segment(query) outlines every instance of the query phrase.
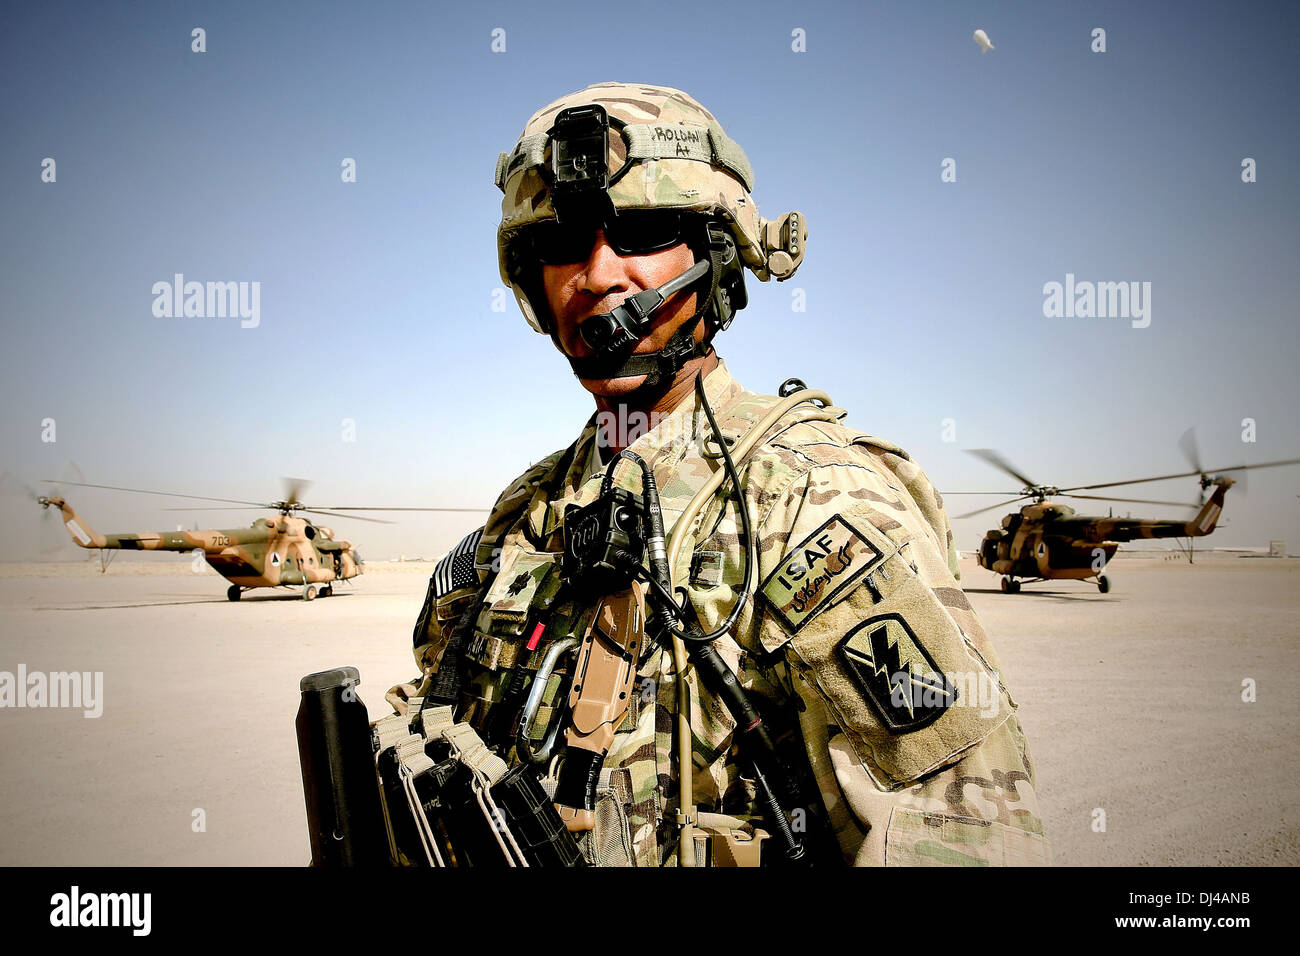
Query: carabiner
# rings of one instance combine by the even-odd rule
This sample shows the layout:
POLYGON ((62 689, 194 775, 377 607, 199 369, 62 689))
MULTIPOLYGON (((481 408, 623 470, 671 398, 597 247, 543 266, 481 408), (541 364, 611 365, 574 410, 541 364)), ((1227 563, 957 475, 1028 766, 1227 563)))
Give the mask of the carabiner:
POLYGON ((519 719, 516 732, 516 747, 519 754, 529 762, 536 765, 543 763, 549 758, 560 728, 561 721, 555 721, 546 737, 539 746, 532 741, 530 734, 533 722, 540 707, 543 694, 556 665, 562 655, 579 647, 580 641, 575 637, 568 637, 555 642, 548 648, 535 674, 524 706, 519 719))

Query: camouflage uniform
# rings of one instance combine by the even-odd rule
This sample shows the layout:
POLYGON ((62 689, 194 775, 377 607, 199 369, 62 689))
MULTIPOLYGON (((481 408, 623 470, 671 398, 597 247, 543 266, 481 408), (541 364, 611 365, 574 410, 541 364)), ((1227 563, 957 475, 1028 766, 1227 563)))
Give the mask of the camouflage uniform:
MULTIPOLYGON (((848 428, 807 404, 789 411, 739 467, 760 562, 737 623, 715 645, 759 708, 791 763, 806 773, 810 819, 824 821, 824 840, 847 864, 1008 864, 1048 862, 1028 749, 995 653, 957 582, 957 559, 942 501, 922 471, 895 445, 848 428)), ((433 582, 415 633, 415 656, 425 674, 437 670, 453 623, 461 619, 474 629, 463 662, 466 677, 459 717, 481 728, 511 678, 522 647, 539 621, 546 627, 530 669, 552 641, 583 633, 594 609, 566 599, 557 575, 565 506, 589 504, 598 493, 602 468, 595 415, 575 443, 534 465, 503 492, 484 528, 475 553, 475 582, 441 594, 433 582)), ((693 668, 678 676, 667 649, 651 654, 637 677, 639 691, 606 759, 590 854, 606 865, 676 865, 677 753, 673 740, 679 678, 687 682, 693 740, 695 802, 701 810, 757 822, 753 783, 743 776, 733 741, 734 721, 711 695, 700 691, 693 668)), ((729 613, 744 576, 736 497, 727 481, 700 512, 671 577, 685 585, 702 626, 711 630, 729 613)), ((665 526, 669 528, 722 461, 708 455, 710 430, 693 394, 630 447, 652 466, 662 497, 665 526)), ((779 399, 742 390, 721 363, 704 383, 723 433, 736 440, 779 399)), ((615 484, 640 492, 640 470, 622 461, 615 484)))
MULTIPOLYGON (((756 541, 758 566, 744 595, 738 499, 728 481, 696 515, 672 573, 705 629, 715 629, 740 598, 743 611, 715 648, 754 701, 788 766, 802 773, 801 804, 790 814, 818 858, 865 864, 1041 862, 1047 858, 1027 747, 992 648, 959 587, 949 525, 934 487, 898 447, 843 427, 839 414, 804 403, 790 409, 738 466, 756 541)), ((562 110, 598 103, 609 115, 606 195, 615 210, 668 209, 718 222, 730 233, 740 262, 760 281, 789 279, 804 257, 808 230, 802 214, 759 217, 748 159, 707 109, 679 89, 603 82, 557 100, 530 118, 513 150, 498 158, 494 180, 504 196, 498 238, 499 267, 533 329, 555 335, 527 231, 556 216, 552 193, 555 123, 562 110)), ((603 467, 595 415, 575 443, 531 467, 502 493, 477 542, 472 573, 467 566, 473 535, 439 566, 414 633, 415 655, 425 675, 446 664, 463 668, 457 717, 487 731, 501 727, 499 702, 520 666, 535 670, 552 642, 584 634, 595 609, 560 587, 561 523, 566 506, 590 504, 598 494, 603 467), (523 652, 541 624, 540 645, 523 652)), ((601 774, 595 823, 584 850, 604 865, 676 865, 678 856, 678 680, 685 684, 694 768, 693 794, 702 827, 745 829, 758 819, 754 783, 742 773, 731 716, 712 694, 702 693, 693 667, 679 675, 668 649, 648 655, 601 774)), ((628 447, 652 466, 669 530, 722 463, 694 393, 628 447)), ((732 441, 747 433, 780 399, 744 391, 720 364, 704 382, 722 430, 732 441)), ((540 737, 559 703, 560 678, 552 676, 532 735, 540 737)), ((623 460, 614 472, 617 485, 640 492, 640 468, 623 460)), ((702 314, 710 336, 727 324, 717 311, 702 314)), ((497 735, 493 740, 512 763, 520 756, 497 735)))

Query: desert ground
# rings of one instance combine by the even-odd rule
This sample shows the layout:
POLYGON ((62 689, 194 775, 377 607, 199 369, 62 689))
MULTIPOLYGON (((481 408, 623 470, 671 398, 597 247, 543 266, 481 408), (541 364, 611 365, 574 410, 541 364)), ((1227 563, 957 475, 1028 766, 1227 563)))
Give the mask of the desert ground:
MULTIPOLYGON (((0 865, 302 865, 310 858, 293 724, 301 675, 345 664, 357 665, 371 718, 387 713, 385 688, 414 676, 409 637, 432 566, 427 562, 371 563, 354 585, 338 585, 335 597, 305 603, 295 591, 250 591, 239 604, 226 602, 224 582, 213 572, 193 573, 187 557, 151 555, 113 564, 105 574, 94 564, 0 565, 0 672, 103 671, 102 716, 88 720, 78 709, 0 709, 0 865)), ((1001 594, 997 577, 963 560, 963 584, 996 644, 1031 744, 1043 817, 1058 865, 1296 865, 1300 853, 1300 559, 1198 553, 1193 566, 1182 557, 1121 553, 1110 565, 1111 593, 1082 582, 1031 583, 1018 595, 1001 594)))

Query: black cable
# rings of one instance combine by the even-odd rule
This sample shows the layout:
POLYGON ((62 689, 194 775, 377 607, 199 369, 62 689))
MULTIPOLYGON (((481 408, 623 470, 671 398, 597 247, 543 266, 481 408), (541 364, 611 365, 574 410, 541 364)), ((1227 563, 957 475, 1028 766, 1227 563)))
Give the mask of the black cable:
POLYGON ((682 615, 682 609, 677 603, 672 593, 666 589, 660 581, 646 568, 638 563, 634 566, 630 565, 630 569, 649 584, 656 592, 660 600, 668 605, 674 618, 684 622, 682 615))
MULTIPOLYGON (((698 628, 689 630, 673 626, 671 621, 665 620, 663 631, 690 643, 706 643, 716 640, 732 628, 745 604, 753 578, 753 563, 750 559, 752 543, 752 527, 738 472, 725 437, 718 425, 704 388, 702 373, 697 373, 695 380, 696 393, 722 454, 727 474, 735 491, 740 512, 744 546, 744 573, 739 595, 730 613, 720 626, 707 633, 700 633, 698 628)), ((665 606, 664 610, 679 622, 686 623, 685 606, 690 597, 684 595, 680 606, 671 594, 671 569, 667 567, 666 554, 657 554, 654 542, 663 537, 662 513, 652 470, 639 455, 625 449, 616 454, 607 465, 601 488, 601 496, 608 494, 612 487, 615 467, 621 458, 629 458, 639 465, 643 474, 643 497, 648 521, 647 538, 652 568, 649 572, 638 563, 635 567, 651 585, 665 606)))
POLYGON ((697 373, 695 384, 697 395, 721 450, 727 472, 737 496, 745 548, 743 581, 739 596, 724 623, 706 635, 685 618, 690 596, 684 587, 680 605, 672 593, 670 571, 662 545, 663 527, 658 493, 651 470, 641 457, 625 450, 610 461, 602 486, 602 495, 612 487, 614 465, 621 456, 633 459, 642 469, 647 545, 653 570, 647 569, 631 555, 625 555, 627 570, 648 582, 665 616, 651 640, 646 641, 639 665, 664 633, 670 633, 687 643, 692 662, 704 683, 722 702, 735 721, 737 735, 754 777, 760 805, 773 830, 774 841, 787 862, 807 864, 809 860, 802 842, 792 833, 781 802, 794 792, 767 728, 735 676, 711 643, 731 629, 747 599, 753 576, 753 562, 749 556, 753 542, 750 517, 734 460, 705 393, 702 373, 697 373), (674 618, 688 629, 674 627, 669 617, 674 618))
MULTIPOLYGON (((722 453, 727 474, 735 491, 740 512, 744 547, 744 573, 739 595, 728 617, 716 628, 704 635, 696 631, 687 631, 668 626, 669 632, 683 641, 691 643, 704 643, 713 641, 729 631, 734 625, 747 600, 753 577, 753 563, 750 559, 752 543, 752 527, 739 476, 724 435, 718 425, 704 388, 702 373, 697 373, 695 387, 698 398, 722 453)), ((684 619, 683 608, 679 607, 675 616, 680 620, 684 619)), ((682 529, 682 533, 687 533, 687 529, 682 529)))

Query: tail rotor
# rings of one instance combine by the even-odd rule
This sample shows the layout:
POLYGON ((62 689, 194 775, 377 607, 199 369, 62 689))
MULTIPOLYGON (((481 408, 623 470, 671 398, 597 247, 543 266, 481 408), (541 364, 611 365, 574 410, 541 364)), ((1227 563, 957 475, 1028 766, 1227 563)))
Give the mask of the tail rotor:
POLYGON ((42 509, 36 537, 38 560, 45 561, 70 556, 75 550, 63 528, 59 509, 54 500, 63 498, 63 484, 85 481, 81 470, 74 461, 70 460, 63 465, 48 491, 42 492, 8 472, 0 474, 0 497, 25 499, 41 505, 42 509))

